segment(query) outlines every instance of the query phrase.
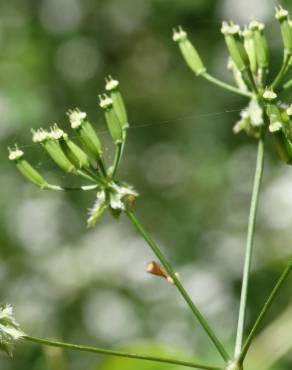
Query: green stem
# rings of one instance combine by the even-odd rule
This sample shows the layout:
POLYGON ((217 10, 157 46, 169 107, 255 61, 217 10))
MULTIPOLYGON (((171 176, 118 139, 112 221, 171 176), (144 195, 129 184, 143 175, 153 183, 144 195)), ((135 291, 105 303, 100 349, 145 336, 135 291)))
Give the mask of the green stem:
POLYGON ((96 190, 98 187, 98 185, 85 185, 78 187, 64 187, 57 185, 48 184, 44 189, 45 190, 65 191, 87 191, 96 190))
POLYGON ((286 90, 290 88, 292 85, 292 79, 290 79, 290 80, 286 82, 283 86, 282 90, 286 90))
POLYGON ((264 138, 262 133, 260 140, 259 138, 258 146, 256 167, 254 181, 249 218, 247 235, 246 250, 245 259, 243 273, 241 294, 240 303, 238 322, 236 337, 235 352, 235 357, 239 356, 241 350, 244 333, 244 330, 246 314, 247 297, 251 262, 253 245, 257 210, 260 186, 262 178, 264 161, 264 138))
POLYGON ((103 160, 101 159, 103 158, 99 158, 98 160, 97 158, 97 162, 103 176, 106 178, 107 176, 106 168, 103 160))
POLYGON ((206 72, 200 75, 207 80, 225 89, 233 92, 243 96, 251 98, 252 96, 252 94, 250 92, 244 91, 235 87, 220 80, 212 76, 206 72))
POLYGON ((291 271, 292 267, 292 262, 290 262, 284 270, 280 276, 272 291, 269 296, 264 305, 257 319, 250 332, 246 341, 238 358, 238 363, 242 364, 244 360, 253 339, 255 335, 267 312, 274 300, 279 290, 291 271))
POLYGON ((117 143, 115 154, 114 162, 112 167, 113 169, 111 175, 112 178, 114 178, 116 174, 117 170, 121 160, 122 155, 123 145, 124 144, 120 143, 118 145, 117 143))
POLYGON ((198 364, 191 362, 183 361, 172 359, 158 357, 145 355, 140 355, 111 350, 81 345, 66 343, 28 336, 26 336, 22 339, 32 342, 43 345, 62 348, 67 349, 78 351, 88 352, 121 357, 149 361, 171 364, 206 370, 222 370, 221 368, 209 366, 198 364))
POLYGON ((175 285, 190 308, 213 343, 225 361, 229 361, 229 356, 224 347, 210 327, 207 321, 203 316, 186 291, 176 276, 174 271, 167 260, 162 253, 159 248, 156 244, 144 229, 143 227, 136 217, 133 212, 127 211, 126 213, 129 218, 138 231, 150 247, 161 263, 169 275, 173 280, 175 285))
POLYGON ((278 74, 275 78, 271 86, 274 89, 276 89, 279 84, 282 80, 286 73, 288 69, 290 59, 291 55, 291 53, 287 52, 285 52, 283 62, 280 70, 278 74))

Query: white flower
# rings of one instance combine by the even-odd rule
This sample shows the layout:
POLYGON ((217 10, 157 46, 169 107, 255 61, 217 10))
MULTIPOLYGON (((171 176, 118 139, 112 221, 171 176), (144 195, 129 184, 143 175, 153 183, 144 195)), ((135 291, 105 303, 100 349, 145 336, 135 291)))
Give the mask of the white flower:
POLYGON ((110 189, 109 195, 110 201, 109 199, 110 207, 116 210, 125 211, 126 209, 125 198, 128 196, 133 196, 137 197, 138 193, 130 186, 120 186, 115 183, 112 183, 110 189))
POLYGON ((272 90, 268 89, 266 89, 263 94, 263 98, 266 100, 271 101, 276 99, 277 98, 277 94, 272 90))
POLYGON ((178 42, 185 40, 187 37, 187 33, 181 28, 183 27, 179 27, 178 30, 174 29, 173 32, 173 41, 178 42))
POLYGON ((107 206, 106 203, 106 195, 104 190, 97 192, 96 200, 93 207, 90 209, 89 210, 89 216, 87 222, 88 227, 94 227, 97 221, 102 215, 107 206))
POLYGON ((32 141, 35 143, 41 143, 47 139, 48 139, 49 135, 49 133, 41 128, 36 130, 31 130, 33 134, 32 141))
POLYGON ((56 123, 51 127, 51 131, 48 134, 48 136, 50 139, 59 140, 67 135, 65 133, 63 130, 59 128, 57 124, 56 123))
POLYGON ((106 109, 110 108, 113 104, 113 103, 112 99, 105 94, 102 95, 104 96, 100 95, 99 96, 100 102, 99 104, 101 108, 106 110, 106 109))
POLYGON ((76 108, 75 110, 69 110, 67 113, 71 126, 72 129, 76 129, 80 127, 87 115, 85 112, 81 112, 80 110, 76 108))
POLYGON ((114 79, 113 80, 111 76, 110 75, 108 79, 106 79, 106 85, 105 87, 106 91, 111 91, 116 89, 119 85, 119 81, 114 79))
POLYGON ((106 208, 116 211, 117 216, 120 212, 125 211, 130 207, 129 202, 130 204, 129 197, 137 198, 138 194, 132 187, 125 184, 121 185, 114 182, 110 182, 105 190, 101 190, 97 192, 97 197, 95 202, 93 206, 89 211, 89 216, 87 222, 88 227, 93 227, 104 212, 106 208))
POLYGON ((9 160, 14 161, 15 161, 21 158, 22 156, 23 158, 24 152, 21 150, 17 148, 19 147, 15 146, 15 149, 8 148, 9 152, 9 157, 8 155, 9 160))
POLYGON ((14 318, 13 309, 11 305, 7 305, 3 308, 0 308, 0 350, 6 352, 10 356, 12 356, 15 342, 26 335, 19 329, 19 325, 14 318))

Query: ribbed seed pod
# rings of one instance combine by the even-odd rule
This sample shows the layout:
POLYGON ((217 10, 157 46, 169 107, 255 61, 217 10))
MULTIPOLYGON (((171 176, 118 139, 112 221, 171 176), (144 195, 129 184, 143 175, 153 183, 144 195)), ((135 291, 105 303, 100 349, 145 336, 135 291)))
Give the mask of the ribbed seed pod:
POLYGON ((187 33, 180 27, 179 26, 178 30, 173 29, 173 40, 178 43, 178 45, 183 56, 187 64, 193 71, 196 75, 200 75, 204 73, 206 69, 196 49, 193 45, 189 40, 187 36, 187 33))
POLYGON ((289 22, 289 12, 280 6, 275 8, 276 10, 275 16, 276 18, 280 23, 282 38, 284 46, 286 52, 291 53, 292 53, 292 31, 289 22))
POLYGON ((226 23, 228 22, 223 22, 221 30, 224 36, 227 47, 231 58, 240 72, 244 71, 245 69, 249 67, 249 58, 243 44, 243 38, 240 31, 240 27, 232 22, 226 23))
POLYGON ((251 30, 252 31, 255 45, 255 47, 257 63, 261 68, 267 68, 269 64, 269 56, 267 40, 264 32, 265 26, 264 24, 256 21, 252 21, 249 25, 249 30, 251 30))
POLYGON ((90 167, 90 161, 86 153, 68 137, 68 135, 55 124, 52 128, 51 132, 50 133, 50 137, 53 139, 58 140, 63 151, 65 155, 75 168, 86 168, 90 167))
POLYGON ((47 152, 51 158, 60 168, 66 172, 72 172, 74 169, 74 167, 67 157, 65 155, 58 140, 62 137, 60 132, 55 131, 54 135, 46 131, 40 129, 33 132, 33 142, 41 144, 47 152))
POLYGON ((113 107, 120 121, 123 130, 126 130, 129 126, 127 113, 126 108, 123 97, 119 90, 119 81, 115 80, 110 76, 106 79, 106 84, 105 88, 110 94, 110 99, 111 97, 113 103, 113 107))
POLYGON ((9 160, 15 162, 16 166, 23 176, 29 180, 32 183, 38 187, 42 189, 46 188, 48 185, 47 181, 40 175, 38 171, 33 168, 23 157, 24 157, 24 152, 16 147, 14 149, 8 148, 9 150, 9 160))
POLYGON ((71 128, 77 132, 80 140, 84 146, 93 158, 98 159, 102 156, 102 148, 101 143, 97 134, 92 126, 89 122, 85 120, 86 118, 86 112, 81 112, 77 109, 71 110, 67 112, 71 126, 71 128))
POLYGON ((123 132, 121 123, 114 109, 112 99, 110 98, 105 94, 99 96, 100 102, 100 107, 103 109, 108 128, 113 140, 115 144, 121 144, 123 141, 123 132))
POLYGON ((246 27, 243 32, 242 34, 244 39, 244 46, 248 56, 250 64, 250 67, 253 73, 255 74, 257 71, 257 65, 256 50, 254 36, 252 31, 246 27))

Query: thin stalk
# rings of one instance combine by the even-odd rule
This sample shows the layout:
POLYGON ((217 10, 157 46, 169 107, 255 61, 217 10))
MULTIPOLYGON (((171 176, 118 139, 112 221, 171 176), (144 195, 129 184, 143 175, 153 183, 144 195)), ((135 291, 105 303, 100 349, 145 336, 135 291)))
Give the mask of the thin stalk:
POLYGON ((103 158, 99 158, 97 161, 99 167, 103 176, 106 177, 107 177, 107 174, 105 165, 103 160, 101 159, 103 158))
POLYGON ((258 143, 257 159, 255 173, 252 195, 251 201, 249 218, 247 235, 246 250, 244 266, 243 273, 241 294, 240 303, 238 322, 237 328, 235 350, 235 357, 239 356, 241 351, 244 333, 244 330, 246 315, 247 297, 250 271, 252 254, 254 237, 255 227, 256 218, 260 187, 262 178, 264 162, 264 137, 262 133, 258 143))
POLYGON ((112 172, 111 177, 114 178, 116 173, 121 160, 122 155, 123 145, 124 144, 121 143, 117 144, 115 154, 114 162, 112 168, 113 168, 112 172))
POLYGON ((283 86, 282 90, 286 90, 290 88, 292 85, 292 79, 290 79, 290 80, 286 82, 283 86))
POLYGON ((280 70, 278 74, 275 78, 271 86, 274 89, 276 89, 280 82, 281 82, 287 71, 289 66, 289 62, 290 60, 291 54, 287 52, 285 52, 283 62, 280 70))
POLYGON ((88 352, 121 357, 149 361, 178 365, 194 368, 206 370, 221 370, 223 368, 204 365, 191 362, 177 360, 160 357, 134 354, 111 350, 88 346, 66 343, 45 339, 28 336, 22 338, 28 341, 47 346, 56 347, 78 351, 88 352))
POLYGON ((292 262, 290 262, 284 270, 280 276, 264 305, 261 311, 250 332, 246 341, 238 358, 238 363, 242 364, 244 360, 253 339, 268 310, 273 302, 279 290, 291 271, 292 267, 292 262))
POLYGON ((57 185, 49 184, 43 189, 46 190, 64 191, 91 191, 96 189, 100 186, 96 185, 85 185, 78 187, 65 187, 57 185))
POLYGON ((252 94, 250 92, 244 91, 235 87, 220 80, 212 76, 206 72, 200 75, 207 80, 215 84, 216 85, 220 86, 220 87, 238 94, 243 96, 251 98, 252 96, 252 94))
POLYGON ((150 247, 161 263, 167 272, 173 280, 175 285, 190 308, 213 343, 224 360, 227 361, 230 359, 229 356, 224 347, 213 331, 210 327, 207 321, 201 313, 188 294, 176 276, 174 271, 169 263, 162 253, 159 248, 145 230, 135 215, 132 211, 125 212, 137 230, 141 235, 150 247))

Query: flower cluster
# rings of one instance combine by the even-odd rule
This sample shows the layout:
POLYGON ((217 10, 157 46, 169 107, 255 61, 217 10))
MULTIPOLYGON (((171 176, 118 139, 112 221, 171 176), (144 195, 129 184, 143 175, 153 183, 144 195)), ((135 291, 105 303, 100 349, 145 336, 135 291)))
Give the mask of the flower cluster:
POLYGON ((26 335, 19 329, 19 325, 16 321, 13 314, 13 309, 11 305, 7 305, 3 308, 0 308, 0 350, 6 352, 11 357, 13 352, 15 342, 26 335))
POLYGON ((283 83, 284 78, 292 65, 292 24, 288 11, 279 6, 275 10, 275 18, 279 21, 283 45, 283 61, 281 69, 275 78, 271 80, 269 71, 270 61, 268 44, 265 34, 265 24, 254 20, 242 29, 233 22, 223 22, 221 30, 229 53, 228 68, 231 72, 236 86, 228 85, 209 75, 196 49, 189 40, 186 32, 180 27, 174 31, 173 39, 178 45, 187 64, 195 73, 221 86, 250 98, 248 106, 242 110, 240 119, 233 128, 234 134, 242 131, 258 139, 267 129, 273 137, 280 158, 287 163, 292 163, 292 107, 282 102, 279 97, 281 91, 289 88, 292 84, 292 80, 283 83))
POLYGON ((93 207, 89 210, 88 226, 93 226, 106 208, 115 216, 132 207, 138 194, 128 185, 117 180, 116 175, 121 159, 126 139, 127 130, 129 126, 127 113, 123 98, 119 90, 119 82, 108 76, 105 87, 106 93, 99 96, 100 106, 103 111, 109 132, 115 145, 115 157, 114 162, 111 166, 107 167, 103 153, 102 145, 98 135, 91 123, 87 119, 87 114, 76 109, 67 112, 71 128, 79 139, 80 145, 74 142, 56 123, 47 130, 42 128, 32 131, 32 141, 41 145, 56 165, 62 170, 78 177, 90 183, 77 188, 67 188, 57 185, 52 185, 25 159, 23 151, 16 146, 9 150, 9 159, 15 163, 19 171, 32 183, 41 189, 56 190, 97 190, 96 200, 93 207))

